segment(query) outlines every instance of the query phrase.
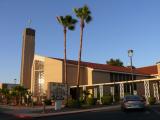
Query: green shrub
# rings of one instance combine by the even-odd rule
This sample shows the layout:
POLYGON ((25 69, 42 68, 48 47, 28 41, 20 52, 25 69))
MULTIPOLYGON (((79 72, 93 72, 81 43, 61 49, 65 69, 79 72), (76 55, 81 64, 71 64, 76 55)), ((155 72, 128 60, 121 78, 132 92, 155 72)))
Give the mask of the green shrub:
POLYGON ((39 104, 37 103, 39 102, 35 101, 33 102, 33 106, 35 106, 39 104))
POLYGON ((81 102, 77 100, 71 99, 69 99, 68 102, 68 107, 73 108, 77 108, 81 107, 81 102))
POLYGON ((46 105, 51 105, 52 104, 51 99, 47 99, 44 101, 46 105))
POLYGON ((124 96, 132 95, 128 92, 126 92, 125 94, 124 92, 124 96))
POLYGON ((110 95, 104 95, 101 99, 103 105, 108 105, 112 103, 112 96, 110 95))
POLYGON ((119 95, 115 95, 114 98, 115 98, 115 102, 119 102, 120 100, 120 96, 119 95))
POLYGON ((150 105, 152 105, 156 103, 156 98, 154 97, 149 97, 148 101, 150 105))
POLYGON ((91 98, 87 98, 87 104, 90 105, 96 105, 97 101, 97 99, 92 97, 91 98))
POLYGON ((80 98, 80 102, 81 104, 85 104, 85 101, 82 95, 80 98))
POLYGON ((97 99, 100 100, 100 93, 98 91, 97 95, 97 99))

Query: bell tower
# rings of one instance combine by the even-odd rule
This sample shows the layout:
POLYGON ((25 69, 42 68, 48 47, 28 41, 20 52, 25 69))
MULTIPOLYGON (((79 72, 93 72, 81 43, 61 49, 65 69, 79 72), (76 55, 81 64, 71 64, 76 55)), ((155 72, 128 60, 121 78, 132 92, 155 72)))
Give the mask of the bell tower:
POLYGON ((31 87, 31 76, 32 66, 34 58, 35 46, 35 30, 31 28, 26 28, 23 32, 22 50, 21 65, 20 81, 20 84, 26 88, 30 89, 31 87))

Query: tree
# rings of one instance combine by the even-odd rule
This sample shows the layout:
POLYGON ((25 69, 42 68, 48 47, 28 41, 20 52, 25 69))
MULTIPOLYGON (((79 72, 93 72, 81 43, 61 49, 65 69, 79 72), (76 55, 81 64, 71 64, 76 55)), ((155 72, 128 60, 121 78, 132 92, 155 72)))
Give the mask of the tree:
POLYGON ((64 80, 67 86, 67 106, 68 104, 68 88, 67 73, 67 69, 66 56, 67 56, 66 51, 66 37, 67 29, 70 30, 74 30, 75 29, 75 25, 77 21, 77 20, 72 18, 72 16, 68 15, 64 16, 63 18, 63 16, 59 16, 58 15, 57 20, 59 23, 60 24, 62 25, 64 34, 64 80))
POLYGON ((9 89, 5 88, 2 88, 1 91, 1 93, 3 97, 2 99, 4 99, 6 104, 8 104, 9 96, 9 89))
POLYGON ((2 102, 2 89, 0 87, 0 102, 2 102))
POLYGON ((17 103, 18 99, 18 94, 14 89, 13 87, 11 90, 10 96, 11 94, 12 102, 12 104, 13 102, 16 106, 18 102, 17 103))
POLYGON ((14 91, 17 96, 18 94, 19 104, 20 106, 22 103, 22 97, 26 97, 25 96, 27 93, 28 92, 27 89, 22 86, 17 86, 13 88, 13 92, 14 91))
POLYGON ((88 97, 90 94, 90 92, 86 90, 83 91, 84 96, 84 100, 85 104, 88 97))
POLYGON ((80 93, 79 87, 80 79, 80 69, 81 57, 82 51, 83 37, 83 32, 85 25, 85 23, 89 23, 92 19, 91 15, 91 11, 89 9, 87 5, 86 5, 81 8, 74 8, 74 11, 78 19, 79 17, 80 21, 80 46, 79 50, 78 63, 77 78, 77 98, 79 101, 80 93))
POLYGON ((123 66, 123 62, 119 59, 114 59, 112 58, 108 61, 105 62, 108 64, 114 66, 123 66))

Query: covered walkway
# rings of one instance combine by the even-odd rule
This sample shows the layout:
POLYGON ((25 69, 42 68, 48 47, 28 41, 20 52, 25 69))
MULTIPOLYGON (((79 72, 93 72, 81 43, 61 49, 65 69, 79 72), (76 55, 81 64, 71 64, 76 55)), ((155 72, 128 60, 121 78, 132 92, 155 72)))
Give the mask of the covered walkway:
MULTIPOLYGON (((118 87, 119 89, 119 93, 118 93, 120 98, 123 98, 125 94, 125 90, 124 89, 126 84, 130 84, 130 85, 134 83, 135 85, 135 82, 137 86, 139 84, 144 85, 140 87, 133 91, 133 89, 131 89, 129 90, 133 92, 133 94, 137 94, 142 96, 146 96, 145 97, 148 104, 148 100, 150 96, 155 97, 157 102, 160 102, 160 78, 150 78, 152 79, 147 79, 133 80, 116 82, 104 83, 88 85, 80 85, 80 87, 83 91, 87 90, 91 90, 91 92, 96 99, 99 93, 100 98, 106 93, 113 94, 111 95, 115 96, 115 85, 116 85, 120 86, 118 87), (144 95, 143 92, 141 94, 139 91, 144 91, 144 95), (105 90, 105 88, 106 87, 109 89, 105 90)), ((75 86, 71 86, 70 89, 75 88, 77 87, 75 86)))

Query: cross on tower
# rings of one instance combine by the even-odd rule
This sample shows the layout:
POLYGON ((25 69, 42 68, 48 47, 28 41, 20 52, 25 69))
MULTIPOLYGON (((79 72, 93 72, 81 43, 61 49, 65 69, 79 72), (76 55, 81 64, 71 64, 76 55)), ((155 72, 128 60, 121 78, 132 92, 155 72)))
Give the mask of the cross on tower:
POLYGON ((29 28, 31 25, 32 21, 33 20, 29 19, 27 25, 29 28))

